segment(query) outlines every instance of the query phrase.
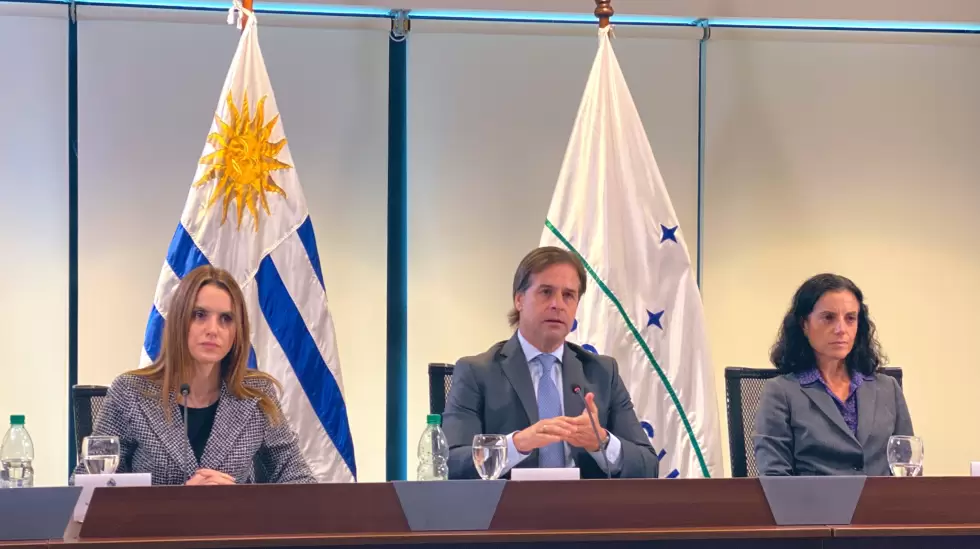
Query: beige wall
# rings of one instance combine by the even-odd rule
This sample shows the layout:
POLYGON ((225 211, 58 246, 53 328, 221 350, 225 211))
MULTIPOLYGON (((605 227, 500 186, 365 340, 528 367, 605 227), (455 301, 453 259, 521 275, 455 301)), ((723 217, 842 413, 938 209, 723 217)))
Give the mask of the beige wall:
MULTIPOLYGON (((768 366, 767 353, 794 289, 809 275, 830 270, 850 276, 864 289, 891 364, 905 368, 907 393, 916 429, 926 440, 929 474, 963 475, 980 450, 948 417, 970 417, 975 411, 969 383, 952 386, 932 368, 969 380, 972 368, 968 347, 955 345, 977 327, 970 314, 980 303, 975 256, 979 237, 976 149, 980 146, 980 112, 974 105, 980 83, 972 68, 980 57, 980 38, 924 35, 716 30, 708 47, 704 297, 721 414, 725 412, 724 366, 768 366)), ((479 352, 510 333, 504 321, 514 265, 537 240, 594 48, 591 32, 552 26, 547 36, 529 36, 537 27, 431 23, 416 29, 412 41, 410 112, 417 121, 411 132, 410 317, 410 464, 425 402, 424 364, 479 352)), ((614 43, 686 234, 696 237, 696 40, 689 36, 628 29, 614 43)), ((725 472, 730 472, 725 431, 725 472)))
POLYGON ((891 364, 904 367, 906 394, 916 432, 924 437, 927 475, 968 475, 970 460, 980 459, 980 445, 970 427, 980 408, 973 382, 977 363, 970 344, 979 326, 975 313, 980 305, 980 189, 976 179, 980 169, 980 111, 977 107, 980 80, 975 69, 980 57, 980 39, 973 37, 878 36, 824 33, 751 33, 743 31, 714 34, 709 55, 704 301, 720 384, 724 365, 762 366, 793 291, 810 275, 829 270, 851 277, 862 289, 891 364))
POLYGON ((0 276, 0 441, 8 428, 10 414, 26 414, 26 426, 35 444, 35 485, 59 485, 67 476, 68 429, 67 384, 68 358, 67 310, 68 306, 68 262, 67 65, 66 15, 64 6, 11 6, 0 11, 0 120, 0 276))
MULTIPOLYGON (((763 366, 780 317, 796 285, 816 271, 831 270, 851 276, 864 290, 892 363, 906 369, 906 391, 917 431, 926 438, 928 474, 966 474, 969 459, 980 459, 980 446, 966 427, 976 411, 969 344, 980 299, 977 289, 978 196, 978 38, 911 35, 716 31, 708 47, 707 144, 704 296, 722 413, 724 365, 763 366)), ((415 445, 427 408, 425 366, 483 350, 510 334, 505 322, 513 267, 536 243, 596 46, 594 29, 582 26, 415 23, 409 46, 409 478, 415 475, 415 445)), ((234 32, 219 15, 79 7, 80 219, 79 375, 82 383, 105 383, 137 362, 152 294, 234 46, 234 32)), ((386 22, 266 17, 261 29, 262 45, 311 210, 335 321, 361 481, 384 480, 384 453, 387 56, 386 22)), ((0 103, 1 118, 22 129, 18 141, 0 140, 0 190, 22 200, 0 202, 0 237, 6 250, 37 253, 31 277, 0 268, 1 299, 5 327, 0 332, 0 367, 15 372, 13 384, 0 384, 0 415, 25 410, 44 460, 38 480, 62 483, 66 449, 67 267, 64 20, 0 15, 0 45, 18 29, 34 29, 0 52, 17 51, 28 37, 41 43, 30 58, 0 55, 0 74, 16 74, 23 105, 45 106, 37 112, 0 103), (37 158, 29 170, 6 159, 37 158), (43 229, 23 231, 40 216, 43 229)), ((697 234, 697 34, 696 30, 618 28, 615 46, 692 250, 697 234)))
MULTIPOLYGON (((166 250, 178 222, 228 67, 237 44, 237 30, 225 23, 224 15, 80 7, 79 40, 79 223, 80 229, 79 378, 82 383, 106 384, 123 371, 137 367, 147 318, 166 250)), ((315 229, 326 289, 335 323, 347 404, 361 480, 384 480, 386 271, 387 21, 262 16, 259 30, 262 49, 315 229)))
MULTIPOLYGON (((525 253, 537 246, 569 136, 598 44, 594 28, 561 26, 419 23, 414 26, 410 46, 409 131, 409 430, 409 477, 415 477, 417 442, 428 410, 426 368, 429 362, 453 362, 461 356, 480 353, 512 333, 506 322, 514 270, 525 253)), ((690 238, 696 235, 697 101, 697 42, 689 38, 696 32, 655 29, 623 29, 617 42, 617 54, 629 77, 640 113, 645 119, 681 223, 690 238)))

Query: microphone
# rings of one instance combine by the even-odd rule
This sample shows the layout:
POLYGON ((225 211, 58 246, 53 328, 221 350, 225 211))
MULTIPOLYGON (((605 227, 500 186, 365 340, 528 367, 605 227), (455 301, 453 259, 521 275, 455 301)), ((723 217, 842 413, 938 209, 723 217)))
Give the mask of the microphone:
POLYGON ((596 438, 599 449, 599 452, 602 457, 604 467, 607 474, 607 479, 612 479, 609 465, 601 439, 598 432, 595 419, 587 402, 586 402, 580 385, 575 384, 571 386, 573 392, 578 396, 582 402, 590 420, 591 426, 596 438))
POLYGON ((189 438, 188 410, 188 405, 187 398, 190 393, 190 388, 189 384, 185 383, 180 386, 180 393, 183 397, 184 401, 184 410, 183 412, 185 428, 185 435, 189 438))

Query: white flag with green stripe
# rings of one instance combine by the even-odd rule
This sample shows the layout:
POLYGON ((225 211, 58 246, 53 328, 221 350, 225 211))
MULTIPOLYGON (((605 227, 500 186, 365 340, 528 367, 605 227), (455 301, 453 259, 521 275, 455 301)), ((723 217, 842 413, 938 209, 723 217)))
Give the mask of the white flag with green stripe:
POLYGON ((685 241, 641 121, 611 45, 608 28, 599 30, 599 47, 573 129, 541 239, 542 245, 563 246, 582 258, 590 278, 588 291, 583 295, 569 340, 596 352, 614 357, 635 405, 637 415, 660 456, 661 477, 704 477, 721 475, 721 431, 701 302, 685 241))

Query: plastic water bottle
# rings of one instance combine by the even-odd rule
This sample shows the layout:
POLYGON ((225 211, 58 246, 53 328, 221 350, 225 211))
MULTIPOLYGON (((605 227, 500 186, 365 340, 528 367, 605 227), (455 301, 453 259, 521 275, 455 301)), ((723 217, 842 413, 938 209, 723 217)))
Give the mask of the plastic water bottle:
POLYGON ((446 437, 440 426, 441 422, 441 416, 437 414, 429 414, 427 418, 427 426, 420 439, 418 446, 418 455, 419 463, 417 471, 417 481, 448 480, 448 463, 449 449, 446 437))
POLYGON ((34 482, 34 473, 32 465, 34 457, 34 449, 32 440, 25 426, 25 415, 11 415, 10 420, 10 426, 0 446, 0 487, 13 488, 32 487, 34 482))

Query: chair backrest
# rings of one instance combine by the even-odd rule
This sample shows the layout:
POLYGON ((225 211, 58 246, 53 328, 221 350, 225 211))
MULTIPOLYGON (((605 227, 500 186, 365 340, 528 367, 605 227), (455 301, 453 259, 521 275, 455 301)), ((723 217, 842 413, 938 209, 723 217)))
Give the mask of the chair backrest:
POLYGON ((107 393, 107 387, 91 385, 74 385, 72 389, 72 404, 74 415, 74 435, 77 451, 81 452, 83 438, 91 434, 95 422, 101 409, 107 393))
POLYGON ((452 364, 438 363, 430 363, 428 367, 430 411, 431 414, 443 414, 447 398, 451 388, 452 382, 453 370, 454 366, 452 364))
MULTIPOLYGON (((733 477, 753 477, 758 476, 753 448, 746 443, 751 438, 763 388, 767 380, 780 375, 779 371, 774 368, 764 368, 726 367, 725 372, 726 402, 730 453, 730 462, 733 477)), ((903 382, 902 369, 897 367, 881 368, 881 373, 895 378, 901 387, 903 382)))
POLYGON ((894 378, 897 382, 899 386, 903 388, 903 375, 901 367, 882 367, 879 372, 894 378))

